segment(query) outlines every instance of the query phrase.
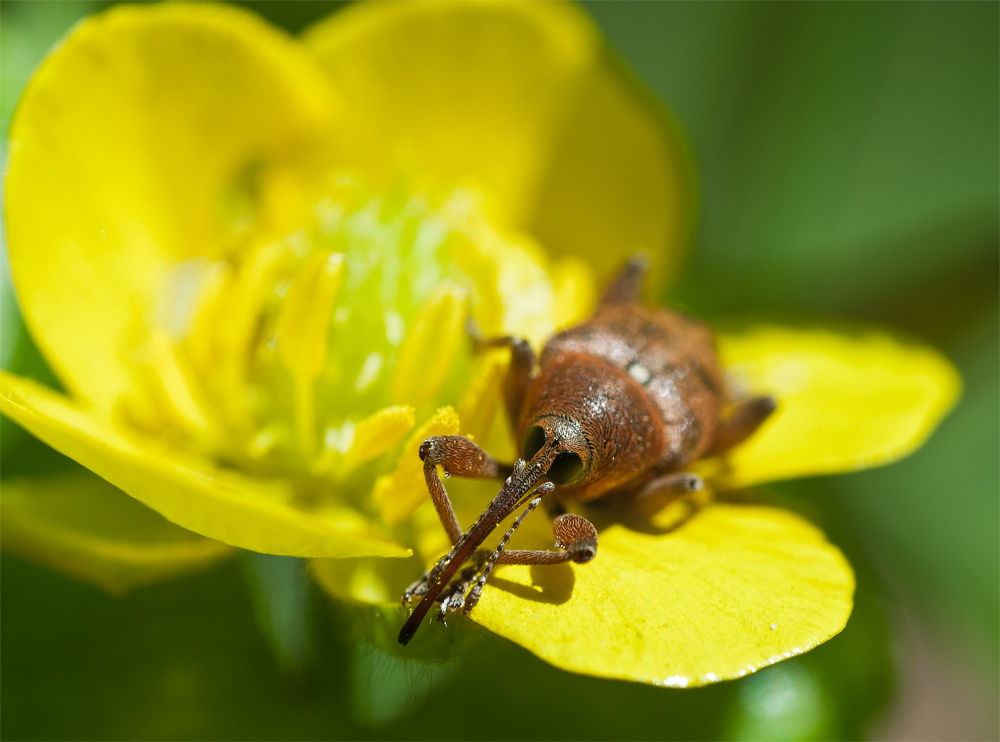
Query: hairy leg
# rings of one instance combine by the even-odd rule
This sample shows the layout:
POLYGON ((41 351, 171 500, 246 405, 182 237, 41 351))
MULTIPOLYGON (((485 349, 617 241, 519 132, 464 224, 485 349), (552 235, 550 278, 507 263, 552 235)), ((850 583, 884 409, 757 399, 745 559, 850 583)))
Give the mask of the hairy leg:
POLYGON ((639 301, 641 297, 642 286, 648 269, 648 259, 643 255, 639 254, 632 256, 622 269, 606 287, 603 292, 598 303, 601 306, 627 304, 639 301))
POLYGON ((504 550, 507 543, 524 518, 537 507, 545 492, 531 501, 526 509, 514 522, 498 546, 486 561, 479 576, 464 600, 463 613, 468 614, 480 600, 482 590, 496 564, 546 565, 559 564, 571 561, 578 563, 586 563, 596 556, 598 540, 597 529, 585 518, 575 514, 562 514, 553 521, 553 529, 557 550, 504 550))
POLYGON ((777 401, 768 395, 747 400, 737 405, 730 416, 723 424, 717 433, 709 455, 720 454, 743 442, 752 435, 777 408, 777 401))
POLYGON ((509 475, 512 469, 495 461, 491 456, 466 437, 449 435, 428 438, 421 445, 419 455, 424 464, 424 476, 436 510, 441 521, 453 544, 457 543, 464 533, 458 520, 443 483, 437 471, 438 465, 443 468, 446 476, 456 476, 466 478, 490 478, 501 479, 509 475))
POLYGON ((698 475, 687 472, 675 472, 658 477, 648 482, 630 496, 630 505, 641 513, 652 514, 658 512, 671 503, 684 496, 701 490, 704 486, 704 482, 698 475))

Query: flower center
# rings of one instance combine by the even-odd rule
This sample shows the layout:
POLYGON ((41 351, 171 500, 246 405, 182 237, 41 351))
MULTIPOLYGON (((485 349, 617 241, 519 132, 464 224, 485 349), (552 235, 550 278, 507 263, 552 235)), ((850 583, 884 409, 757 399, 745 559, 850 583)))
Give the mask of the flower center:
POLYGON ((409 421, 398 434, 442 404, 455 404, 463 392, 471 361, 464 323, 471 314, 486 333, 513 332, 541 335, 551 328, 552 292, 523 237, 503 236, 486 221, 474 192, 455 190, 438 199, 407 192, 375 193, 344 174, 329 177, 303 228, 271 238, 261 229, 247 229, 228 259, 195 258, 176 264, 167 278, 139 366, 144 395, 129 407, 129 418, 144 430, 239 469, 264 476, 283 476, 313 489, 348 475, 343 462, 354 443, 358 424, 380 411, 395 410, 409 421), (514 265, 531 279, 512 297, 505 292, 514 265), (535 333, 522 321, 532 316, 535 333))

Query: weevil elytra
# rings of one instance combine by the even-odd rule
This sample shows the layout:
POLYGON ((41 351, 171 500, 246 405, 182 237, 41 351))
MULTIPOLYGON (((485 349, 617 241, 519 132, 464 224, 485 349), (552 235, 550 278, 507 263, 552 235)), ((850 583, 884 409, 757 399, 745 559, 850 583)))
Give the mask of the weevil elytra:
POLYGON ((420 449, 426 482, 438 515, 454 547, 403 594, 404 604, 422 598, 402 628, 398 641, 407 644, 434 603, 439 603, 439 619, 461 608, 466 614, 476 605, 489 575, 496 564, 586 563, 597 555, 597 529, 583 516, 564 512, 553 519, 556 550, 506 551, 506 544, 523 519, 550 493, 557 513, 566 500, 588 501, 614 494, 643 509, 654 509, 703 486, 700 477, 684 470, 695 460, 722 452, 746 439, 775 409, 775 399, 765 396, 742 401, 723 417, 728 395, 710 330, 700 322, 673 311, 641 304, 639 295, 646 268, 643 259, 634 257, 606 288, 591 318, 550 338, 537 361, 530 345, 520 337, 472 338, 477 350, 509 346, 512 359, 503 385, 506 410, 522 446, 522 457, 512 466, 499 463, 469 439, 457 435, 426 438, 420 449), (460 525, 436 467, 441 466, 448 476, 506 479, 500 491, 467 532, 460 525), (500 522, 524 505, 523 509, 492 553, 479 548, 500 522))

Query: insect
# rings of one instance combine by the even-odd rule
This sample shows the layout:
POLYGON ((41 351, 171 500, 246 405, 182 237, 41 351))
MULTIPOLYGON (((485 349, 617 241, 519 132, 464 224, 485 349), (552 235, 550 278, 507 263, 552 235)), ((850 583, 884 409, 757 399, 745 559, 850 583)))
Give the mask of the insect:
POLYGON ((436 602, 439 620, 460 609, 467 614, 474 608, 494 567, 499 564, 540 565, 591 561, 597 554, 598 532, 585 517, 564 511, 561 503, 617 496, 644 510, 654 510, 703 486, 702 479, 684 469, 698 459, 726 451, 752 434, 777 406, 772 397, 757 397, 735 404, 726 415, 727 392, 710 330, 703 323, 666 309, 644 305, 638 300, 647 265, 641 257, 634 257, 606 287, 591 318, 550 338, 537 361, 528 341, 515 337, 473 338, 476 351, 508 346, 512 357, 503 386, 505 408, 521 443, 522 457, 513 466, 499 463, 472 441, 461 436, 428 437, 419 448, 426 482, 437 513, 454 547, 404 593, 403 603, 422 598, 398 634, 400 643, 407 644, 436 602), (506 479, 499 492, 469 529, 463 531, 438 472, 440 465, 448 476, 506 479), (551 494, 555 550, 506 550, 506 544, 525 517, 551 494), (480 550, 482 543, 503 520, 524 506, 495 550, 480 550))

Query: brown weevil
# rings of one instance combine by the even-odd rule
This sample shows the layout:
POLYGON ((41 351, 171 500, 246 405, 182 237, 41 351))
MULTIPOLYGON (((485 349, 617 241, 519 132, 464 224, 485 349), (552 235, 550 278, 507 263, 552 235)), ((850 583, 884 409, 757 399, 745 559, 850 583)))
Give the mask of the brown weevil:
POLYGON ((475 605, 495 564, 540 565, 591 561, 597 554, 598 530, 583 516, 564 512, 553 519, 556 550, 505 551, 506 544, 523 519, 549 494, 558 503, 573 500, 585 501, 615 495, 645 509, 654 509, 702 487, 702 479, 684 469, 700 458, 721 453, 750 436, 776 407, 773 397, 759 397, 740 402, 723 418, 727 392, 710 330, 702 323, 670 310, 640 304, 639 295, 646 268, 644 259, 633 258, 603 292, 593 317, 550 338, 537 361, 529 344, 519 337, 473 338, 477 350, 509 346, 512 358, 503 386, 505 407, 522 447, 522 457, 513 466, 501 464, 466 437, 440 436, 425 439, 420 449, 426 482, 438 514, 454 547, 403 594, 404 604, 422 598, 400 631, 399 642, 408 643, 433 605, 440 602, 439 619, 460 608, 467 614, 475 605), (500 491, 467 532, 462 530, 436 467, 442 466, 447 476, 506 479, 500 491), (494 551, 480 551, 480 546, 501 521, 526 504, 494 551))

